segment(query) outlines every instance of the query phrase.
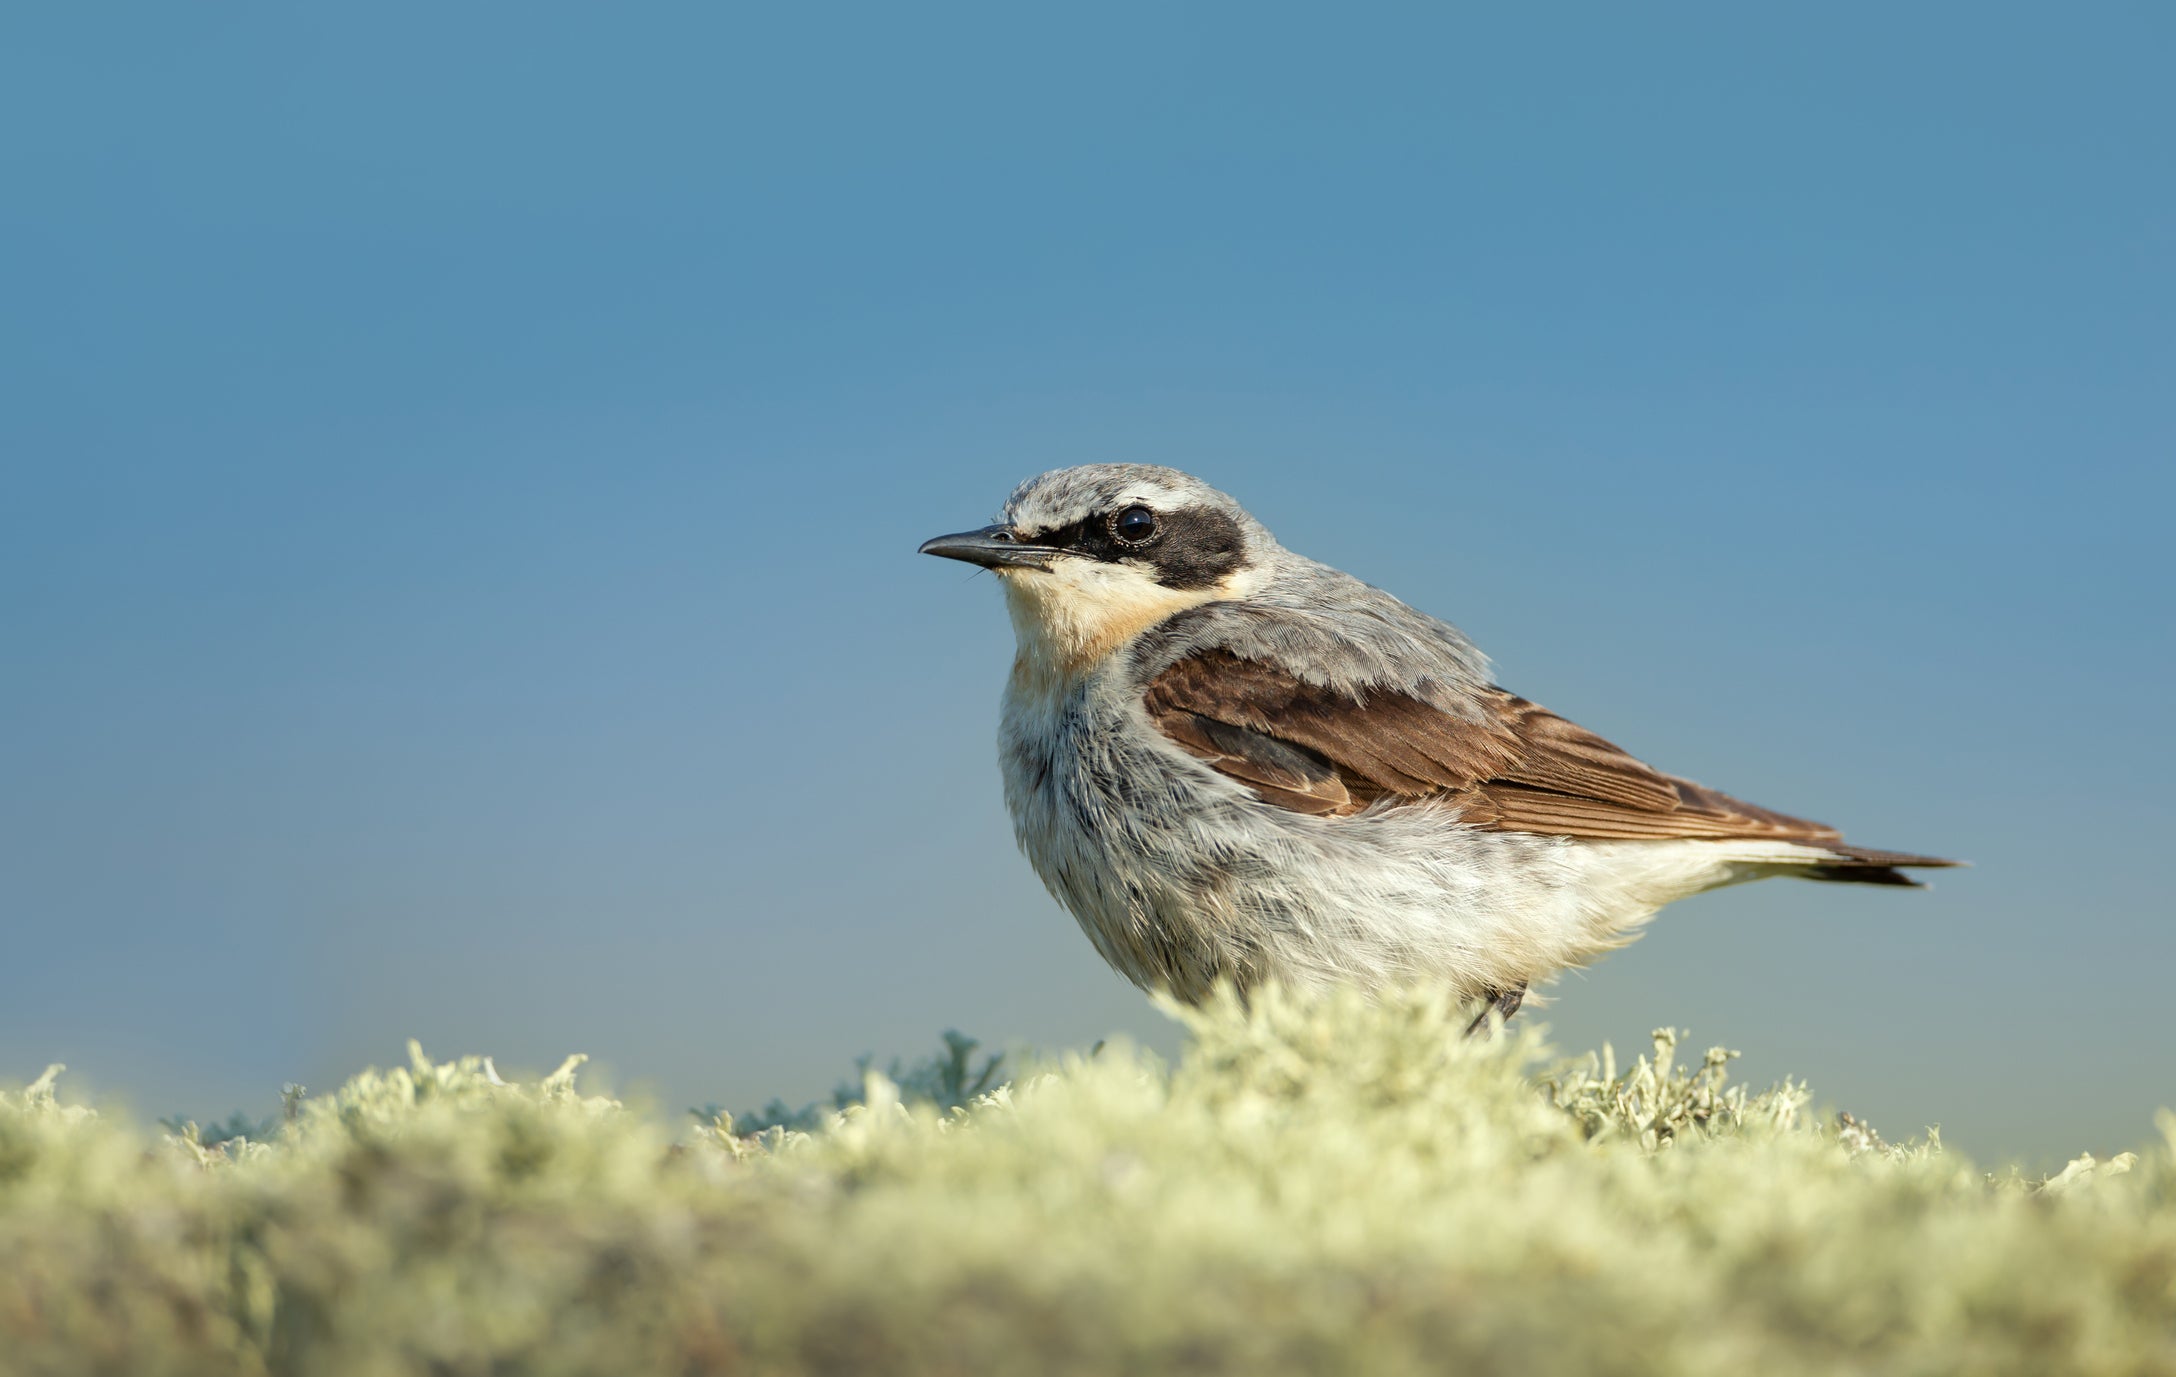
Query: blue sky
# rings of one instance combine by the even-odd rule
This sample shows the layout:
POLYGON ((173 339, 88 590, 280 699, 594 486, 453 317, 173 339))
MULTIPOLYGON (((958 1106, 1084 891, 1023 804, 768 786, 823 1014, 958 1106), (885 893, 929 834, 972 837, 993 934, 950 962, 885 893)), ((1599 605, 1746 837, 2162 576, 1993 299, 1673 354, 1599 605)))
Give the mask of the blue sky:
POLYGON ((1019 10, 231 6, 20 10, 0 34, 0 1078, 60 1060, 141 1112, 220 1112, 400 1056, 403 1038, 537 1067, 579 1049, 671 1104, 818 1095, 857 1052, 916 1053, 944 1026, 1052 1047, 1169 1028, 1102 964, 1014 853, 998 795, 992 734, 1010 637, 990 581, 912 554, 922 537, 985 521, 1013 481, 1049 466, 1118 459, 1177 464, 1231 490, 1286 541, 1463 625, 1507 683, 1675 771, 1889 846, 1974 858, 1927 895, 1764 884, 1669 909, 1640 944, 1561 984, 1544 1016, 1574 1048, 1676 1022, 1901 1134, 1929 1123, 1984 1160, 2134 1145, 2170 1089, 2169 717, 2176 125, 2165 9, 2131 6, 1498 11, 1095 6, 1067 18, 1019 10))

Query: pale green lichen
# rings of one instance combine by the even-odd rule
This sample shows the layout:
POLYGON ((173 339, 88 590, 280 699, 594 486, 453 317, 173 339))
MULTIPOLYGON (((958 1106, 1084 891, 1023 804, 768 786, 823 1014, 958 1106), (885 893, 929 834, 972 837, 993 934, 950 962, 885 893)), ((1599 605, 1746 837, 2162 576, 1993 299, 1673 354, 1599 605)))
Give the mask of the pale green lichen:
POLYGON ((1028 1066, 1008 1085, 957 1036, 935 1063, 864 1074, 825 1110, 753 1127, 714 1112, 681 1131, 576 1087, 576 1060, 542 1081, 508 1081, 485 1059, 410 1059, 218 1141, 190 1127, 151 1137, 57 1100, 52 1072, 0 1106, 0 1373, 1197 1372, 1831 1373, 2163 1373, 2176 1371, 2176 1115, 2161 1118, 2163 1142, 2107 1162, 2084 1157, 2046 1182, 1981 1172, 1934 1140, 1888 1145, 1848 1115, 1817 1121, 1792 1081, 1755 1095, 1729 1083, 1727 1051, 1680 1067, 1673 1032, 1625 1069, 1610 1054, 1553 1062, 1529 1027, 1463 1039, 1464 1012, 1436 995, 1307 1001, 1271 991, 1182 1010, 1191 1045, 1176 1067, 1122 1044, 1028 1066))
MULTIPOLYGON (((905 1067, 894 1057, 882 1078, 896 1087, 903 1101, 930 1103, 943 1110, 961 1109, 1002 1086, 999 1073, 1007 1057, 1002 1053, 987 1054, 976 1066, 974 1055, 981 1043, 953 1029, 943 1032, 944 1053, 905 1067)), ((873 1069, 873 1057, 865 1055, 857 1060, 854 1076, 834 1087, 829 1106, 814 1102, 795 1110, 776 1098, 760 1110, 733 1117, 715 1103, 688 1111, 702 1125, 718 1125, 726 1132, 757 1136, 775 1128, 806 1132, 819 1126, 828 1115, 865 1102, 867 1080, 873 1069)))

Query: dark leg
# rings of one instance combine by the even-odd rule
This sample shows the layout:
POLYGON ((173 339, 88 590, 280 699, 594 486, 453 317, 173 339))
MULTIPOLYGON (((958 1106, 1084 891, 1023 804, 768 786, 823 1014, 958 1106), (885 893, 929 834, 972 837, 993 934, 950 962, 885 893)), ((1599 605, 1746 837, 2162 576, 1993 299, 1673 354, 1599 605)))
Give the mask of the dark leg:
POLYGON ((1482 1009, 1470 1024, 1466 1032, 1467 1037, 1477 1036, 1487 1029, 1491 1012, 1499 1015, 1507 1023, 1520 1008, 1527 989, 1526 985, 1522 984, 1514 989, 1494 993, 1488 1006, 1482 1009))

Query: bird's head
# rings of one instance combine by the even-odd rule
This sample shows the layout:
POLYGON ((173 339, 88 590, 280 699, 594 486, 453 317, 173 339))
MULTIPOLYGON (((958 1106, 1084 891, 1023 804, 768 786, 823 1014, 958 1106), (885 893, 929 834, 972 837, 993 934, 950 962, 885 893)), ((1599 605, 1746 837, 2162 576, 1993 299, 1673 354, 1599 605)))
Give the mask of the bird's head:
POLYGON ((1264 558, 1277 547, 1267 532, 1230 497, 1182 471, 1154 466, 1110 463, 1055 470, 1025 481, 1012 493, 995 525, 925 541, 919 551, 980 565, 999 574, 1018 635, 1024 668, 1064 675, 1085 670, 1172 614, 1210 602, 1245 597, 1261 583, 1264 558))

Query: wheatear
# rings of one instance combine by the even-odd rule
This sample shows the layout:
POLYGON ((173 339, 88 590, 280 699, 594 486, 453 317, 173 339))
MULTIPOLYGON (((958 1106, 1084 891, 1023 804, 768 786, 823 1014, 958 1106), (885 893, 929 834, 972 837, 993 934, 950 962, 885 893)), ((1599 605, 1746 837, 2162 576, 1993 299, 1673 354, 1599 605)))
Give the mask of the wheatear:
POLYGON ((1003 703, 1000 743, 1005 795, 1021 848, 1109 963, 1138 985, 1197 1001, 1223 978, 1243 989, 1267 977, 1298 986, 1440 980, 1510 1016, 1531 984, 1630 941, 1660 906, 1703 890, 1775 875, 1883 885, 1915 885, 1901 870, 1956 862, 1845 845, 1834 828, 1762 809, 1651 768, 1605 740, 1493 684, 1485 657, 1456 629, 1351 576, 1286 550, 1230 497, 1175 469, 1096 464, 1046 473, 1017 488, 994 526, 929 540, 920 551, 992 568, 1000 578, 1019 644, 1003 703))

